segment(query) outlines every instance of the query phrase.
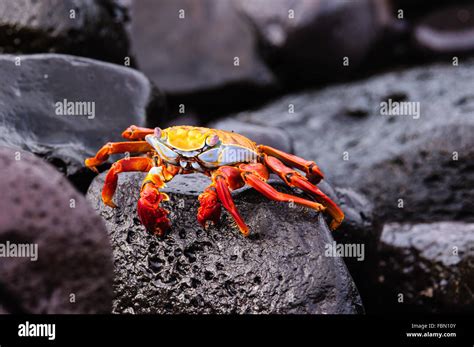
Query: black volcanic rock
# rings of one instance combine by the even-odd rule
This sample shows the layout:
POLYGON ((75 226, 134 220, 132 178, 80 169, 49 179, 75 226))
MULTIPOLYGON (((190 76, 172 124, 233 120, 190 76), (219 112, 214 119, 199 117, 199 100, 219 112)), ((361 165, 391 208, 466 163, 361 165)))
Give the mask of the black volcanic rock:
MULTIPOLYGON (((0 56, 0 73, 2 80, 0 87, 0 113, 2 120, 0 124, 0 144, 30 151, 50 161, 73 180, 80 179, 84 171, 83 159, 94 154, 103 145, 109 141, 121 141, 121 132, 131 124, 143 125, 148 111, 158 118, 163 113, 164 99, 144 75, 132 69, 88 59, 64 55, 46 54, 42 55, 19 56, 19 66, 17 57, 10 55, 0 56), (64 103, 64 99, 68 102, 79 102, 94 107, 94 115, 90 112, 84 112, 80 116, 81 109, 74 110, 72 115, 59 113, 58 103, 64 103)), ((93 111, 84 107, 83 111, 93 111)))
POLYGON ((239 10, 243 17, 249 21, 257 34, 261 54, 275 73, 287 83, 294 85, 299 85, 303 83, 319 83, 324 80, 333 80, 354 70, 361 64, 373 46, 380 30, 372 2, 368 0, 351 1, 343 0, 300 1, 284 0, 234 0, 234 4, 239 10), (349 61, 348 67, 343 65, 343 57, 348 57, 349 61))
POLYGON ((113 276, 112 251, 105 227, 84 198, 69 184, 67 180, 50 165, 29 153, 0 147, 0 190, 2 194, 0 201, 0 243, 2 247, 2 257, 0 263, 0 312, 19 313, 110 313, 112 301, 112 284, 113 276), (30 257, 5 257, 4 251, 12 246, 18 247, 25 244, 37 245, 37 254, 30 253, 30 257), (36 261, 29 260, 36 257, 36 261))
POLYGON ((380 258, 379 281, 384 293, 383 299, 384 307, 397 311, 442 312, 472 312, 474 308, 474 241, 474 224, 459 222, 438 222, 422 224, 407 224, 391 223, 384 226, 380 247, 380 258), (399 294, 403 295, 403 302, 399 302, 399 294))
POLYGON ((350 247, 363 247, 363 256, 347 254, 344 258, 345 263, 358 289, 363 301, 364 306, 369 313, 379 303, 377 299, 378 294, 374 285, 377 279, 377 274, 376 270, 379 258, 378 249, 382 228, 382 222, 376 218, 373 204, 363 195, 349 188, 340 188, 336 187, 333 192, 328 184, 323 181, 318 186, 329 195, 338 204, 345 214, 344 220, 340 227, 333 233, 333 237, 338 244, 347 245, 350 247))
POLYGON ((136 205, 143 174, 127 173, 121 175, 115 201, 119 207, 114 210, 101 204, 100 195, 104 173, 94 180, 86 197, 105 220, 113 246, 116 268, 114 313, 341 313, 350 314, 363 312, 358 292, 341 258, 325 257, 325 245, 333 241, 322 215, 299 208, 290 208, 284 204, 269 201, 251 189, 244 189, 234 194, 237 206, 251 229, 251 236, 245 238, 236 229, 227 213, 223 213, 221 224, 206 231, 199 226, 196 219, 198 204, 197 195, 210 183, 205 176, 193 175, 175 177, 164 191, 170 193, 171 201, 165 205, 171 212, 172 230, 161 239, 146 233, 140 224, 136 212, 136 205))
POLYGON ((211 112, 240 108, 259 102, 273 92, 277 84, 273 75, 261 61, 255 49, 255 39, 249 26, 238 14, 230 1, 210 0, 195 1, 191 0, 157 1, 149 0, 141 0, 133 2, 131 34, 133 52, 137 59, 137 65, 148 77, 167 93, 174 114, 178 116, 177 106, 184 105, 187 112, 193 110, 203 117, 211 112), (234 65, 235 58, 239 59, 238 66, 234 65))
POLYGON ((83 56, 126 65, 126 57, 129 57, 128 42, 126 27, 128 20, 127 8, 120 1, 106 0, 95 1, 91 0, 17 0, 13 1, 4 0, 0 2, 0 53, 26 54, 37 53, 62 53, 83 56))
POLYGON ((424 221, 428 222, 455 219, 474 221, 474 136, 474 60, 465 60, 458 66, 447 64, 436 64, 387 73, 361 81, 332 86, 322 90, 289 95, 259 110, 230 117, 238 120, 262 125, 269 124, 286 129, 295 141, 295 154, 316 162, 335 186, 354 189, 365 194, 374 205, 375 218, 384 221, 424 221), (398 115, 382 114, 382 106, 390 103, 411 102, 412 113, 398 115), (295 113, 288 117, 288 104, 293 104, 295 113), (419 116, 413 111, 419 106, 419 116))
POLYGON ((438 55, 442 54, 447 55, 466 53, 474 51, 474 6, 471 4, 457 4, 439 9, 428 14, 420 19, 415 26, 413 34, 413 39, 417 48, 427 54, 438 55))
POLYGON ((469 4, 472 0, 458 0, 450 1, 449 3, 444 0, 388 0, 394 10, 402 9, 404 17, 410 20, 410 21, 414 21, 432 13, 436 12, 440 10, 445 9, 453 5, 458 6, 464 6, 469 4))

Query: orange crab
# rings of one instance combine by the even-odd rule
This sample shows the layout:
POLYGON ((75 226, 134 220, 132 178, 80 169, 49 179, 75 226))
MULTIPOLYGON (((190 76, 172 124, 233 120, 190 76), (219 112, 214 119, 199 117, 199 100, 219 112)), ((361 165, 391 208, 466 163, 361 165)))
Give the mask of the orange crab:
POLYGON ((160 236, 171 226, 167 216, 169 212, 159 205, 170 198, 159 190, 176 175, 200 172, 210 177, 212 182, 198 198, 200 204, 197 217, 200 224, 206 229, 209 223, 216 224, 220 218, 221 203, 232 216, 243 235, 249 235, 249 229, 236 208, 230 192, 247 184, 268 198, 276 201, 291 202, 320 211, 326 210, 333 217, 330 226, 333 231, 342 223, 344 215, 339 207, 315 185, 323 178, 323 174, 315 163, 267 146, 257 144, 242 135, 232 132, 195 126, 176 126, 165 129, 156 128, 152 129, 139 127, 132 125, 122 133, 122 137, 132 141, 109 143, 103 146, 94 157, 85 160, 85 165, 95 171, 97 166, 106 161, 111 154, 122 153, 146 153, 146 156, 125 158, 115 162, 107 173, 102 193, 102 202, 111 207, 115 207, 112 199, 117 186, 118 174, 122 172, 141 171, 148 173, 143 182, 137 209, 140 220, 148 231, 160 236), (314 201, 280 192, 267 183, 270 171, 277 174, 287 185, 301 189, 317 201, 314 201))

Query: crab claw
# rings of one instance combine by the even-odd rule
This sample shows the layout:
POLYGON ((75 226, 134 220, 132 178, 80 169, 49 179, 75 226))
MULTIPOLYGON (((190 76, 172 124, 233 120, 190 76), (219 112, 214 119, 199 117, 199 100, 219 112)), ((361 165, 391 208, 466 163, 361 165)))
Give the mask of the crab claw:
POLYGON ((137 211, 141 222, 149 233, 161 236, 171 227, 170 221, 167 216, 170 212, 160 206, 161 201, 166 201, 170 198, 164 193, 159 192, 157 188, 151 183, 144 184, 144 186, 140 194, 140 198, 138 202, 137 211))
POLYGON ((213 187, 208 187, 210 188, 206 188, 204 192, 200 194, 198 199, 200 203, 197 216, 198 221, 205 230, 208 226, 211 223, 215 225, 219 222, 220 217, 221 213, 221 205, 218 199, 216 191, 213 187))
POLYGON ((318 184, 323 178, 324 180, 324 176, 322 172, 319 168, 315 163, 310 163, 306 170, 307 172, 306 178, 313 184, 318 184))

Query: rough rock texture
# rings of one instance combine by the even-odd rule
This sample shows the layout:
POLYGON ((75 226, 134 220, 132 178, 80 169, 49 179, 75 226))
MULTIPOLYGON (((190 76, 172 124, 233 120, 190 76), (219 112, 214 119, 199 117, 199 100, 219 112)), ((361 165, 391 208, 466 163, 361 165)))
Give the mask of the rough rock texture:
POLYGON ((257 143, 270 146, 284 151, 288 153, 293 153, 293 141, 286 130, 277 127, 256 125, 231 119, 226 119, 224 120, 215 122, 209 125, 209 127, 230 131, 242 134, 257 143))
POLYGON ((468 60, 455 67, 449 64, 437 64, 388 73, 362 81, 333 86, 319 91, 302 93, 288 96, 260 110, 232 117, 239 120, 262 125, 269 124, 287 129, 295 142, 295 153, 307 159, 315 160, 325 173, 328 180, 337 186, 349 187, 364 193, 374 203, 376 216, 382 220, 403 221, 415 220, 426 221, 457 219, 474 220, 474 139, 472 135, 474 131, 474 61, 468 60), (420 104, 410 104, 415 108, 419 105, 420 111, 418 120, 415 111, 408 115, 383 115, 381 102, 408 101, 420 104), (288 104, 294 105, 295 113, 288 117, 288 104))
POLYGON ((64 177, 48 164, 27 152, 19 152, 0 146, 0 190, 2 194, 0 201, 0 243, 3 249, 0 264, 0 306, 11 313, 106 313, 111 311, 113 270, 111 247, 104 224, 89 206, 84 197, 74 190, 64 177), (32 244, 37 245, 37 260, 32 262, 30 257, 5 257, 4 248, 8 245, 32 244))
MULTIPOLYGON (((131 34, 134 54, 140 69, 168 94, 171 106, 185 105, 187 110, 193 108, 202 114, 221 109, 233 109, 246 106, 256 102, 261 102, 263 97, 277 86, 274 76, 260 60, 254 48, 255 40, 249 25, 237 14, 230 1, 208 0, 199 1, 189 0, 163 1, 141 0, 133 2, 132 11, 132 23, 131 34), (239 59, 239 66, 234 65, 235 56, 239 59)), ((177 114, 174 106, 172 111, 177 114)))
POLYGON ((417 48, 428 54, 442 54, 449 55, 470 52, 474 51, 474 6, 466 4, 457 4, 449 7, 440 9, 425 16, 418 22, 414 29, 413 36, 414 41, 417 48))
POLYGON ((333 241, 322 215, 298 208, 291 209, 279 203, 268 201, 249 188, 236 193, 236 204, 252 230, 252 236, 245 238, 233 227, 229 216, 224 212, 220 227, 212 227, 206 232, 199 227, 196 220, 197 196, 209 183, 206 177, 197 175, 177 176, 166 189, 172 200, 167 204, 173 223, 172 229, 162 240, 147 234, 139 223, 135 210, 142 174, 127 173, 121 175, 115 201, 120 207, 115 210, 106 207, 99 201, 104 175, 98 176, 93 182, 86 196, 105 220, 114 249, 116 275, 114 312, 146 313, 363 313, 359 295, 342 259, 324 256, 325 244, 333 241))
POLYGON ((343 211, 345 215, 344 221, 338 229, 332 233, 336 242, 340 244, 363 247, 363 259, 353 256, 345 256, 344 260, 355 283, 362 298, 365 309, 369 312, 378 304, 377 300, 377 293, 373 285, 376 281, 377 277, 376 267, 379 258, 378 249, 382 228, 381 222, 375 218, 374 207, 372 203, 364 196, 351 189, 345 188, 335 188, 333 191, 329 184, 322 182, 318 186, 335 201, 343 211))
MULTIPOLYGON (((325 179, 318 184, 319 188, 334 201, 335 201, 345 214, 343 224, 335 231, 332 234, 336 242, 341 243, 363 243, 370 253, 375 253, 379 243, 382 230, 382 226, 379 220, 375 220, 374 206, 365 196, 349 188, 341 188, 339 187, 333 188, 325 179)), ((346 259, 346 263, 349 266, 353 265, 351 259, 346 259)))
POLYGON ((15 56, 7 55, 0 56, 0 73, 2 80, 0 87, 0 144, 25 149, 45 158, 74 180, 84 168, 83 159, 92 155, 103 145, 109 141, 120 141, 122 131, 131 124, 144 125, 146 112, 152 113, 158 118, 163 112, 164 99, 143 74, 131 69, 88 59, 62 55, 46 54, 43 55, 20 56, 19 66, 15 56), (72 114, 60 114, 57 103, 64 103, 64 101, 86 103, 81 105, 94 106, 94 113, 90 112, 93 108, 82 108, 73 110, 72 114))
POLYGON ((368 313, 379 307, 379 295, 374 284, 377 280, 377 269, 379 257, 378 250, 382 228, 382 222, 375 217, 373 204, 363 195, 349 188, 334 188, 323 179, 317 186, 339 205, 345 215, 343 223, 332 235, 337 244, 347 245, 351 247, 363 247, 363 255, 361 259, 358 255, 345 254, 343 258, 346 265, 357 287, 362 299, 364 307, 368 313))
POLYGON ((270 1, 266 0, 233 0, 236 6, 252 25, 258 36, 261 52, 266 61, 279 76, 289 84, 300 84, 306 82, 317 83, 328 79, 332 80, 358 67, 373 46, 379 29, 377 23, 374 7, 370 0, 349 1, 345 0, 324 0, 320 1, 306 0, 301 1, 285 0, 270 1), (343 66, 343 57, 349 57, 349 66, 343 66))
POLYGON ((18 0, 14 1, 0 0, 0 52, 7 53, 63 53, 89 57, 121 64, 125 64, 125 58, 129 56, 128 50, 129 46, 126 31, 126 25, 128 21, 127 8, 120 5, 120 1, 104 0, 99 1, 89 0, 18 0))
POLYGON ((385 225, 382 234, 380 249, 380 259, 379 280, 384 288, 385 297, 383 297, 384 307, 406 312, 408 306, 411 310, 435 312, 474 312, 474 224, 458 222, 439 222, 423 224, 403 224, 393 223, 385 225), (398 294, 403 294, 403 303, 398 303, 398 294))
POLYGON ((363 195, 349 188, 335 188, 333 194, 328 183, 321 182, 318 186, 335 201, 336 201, 345 214, 344 221, 334 234, 335 241, 346 243, 363 242, 366 246, 374 251, 378 243, 382 229, 379 221, 374 220, 374 211, 373 204, 363 195), (335 197, 333 197, 335 192, 335 197))

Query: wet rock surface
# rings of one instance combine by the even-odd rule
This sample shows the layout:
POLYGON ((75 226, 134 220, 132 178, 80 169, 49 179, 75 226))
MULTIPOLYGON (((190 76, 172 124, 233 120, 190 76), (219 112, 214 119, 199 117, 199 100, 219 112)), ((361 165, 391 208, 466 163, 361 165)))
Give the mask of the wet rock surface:
POLYGON ((282 0, 272 1, 270 5, 268 0, 235 0, 234 2, 240 13, 250 22, 258 37, 261 54, 269 65, 286 83, 297 84, 337 78, 337 76, 345 75, 359 66, 375 43, 378 29, 373 3, 365 0, 359 1, 300 1, 282 0), (343 65, 343 57, 349 58, 347 64, 343 65))
POLYGON ((474 77, 473 60, 468 60, 457 66, 446 64, 437 64, 384 74, 358 82, 336 85, 319 91, 302 93, 288 96, 262 109, 234 117, 239 120, 261 125, 267 124, 285 128, 295 140, 295 153, 307 159, 314 160, 326 174, 326 178, 338 186, 351 188, 365 194, 375 207, 375 216, 383 221, 434 221, 456 219, 473 220, 474 173, 472 163, 474 158, 472 134, 474 130, 472 82, 474 77), (396 116, 394 105, 400 102, 412 102, 407 110, 396 116), (289 103, 294 105, 295 113, 289 116, 287 112, 289 103), (388 114, 381 112, 384 104, 388 114))
POLYGON ((273 75, 261 61, 254 48, 255 42, 251 29, 235 10, 230 1, 208 0, 198 2, 191 0, 167 1, 142 0, 133 2, 131 35, 133 46, 133 51, 140 69, 169 95, 170 109, 177 114, 176 108, 181 104, 185 105, 187 110, 193 109, 203 114, 223 108, 227 110, 259 102, 277 88, 277 82, 273 75))
POLYGON ((2 194, 0 201, 0 243, 2 247, 2 257, 0 263, 0 312, 19 313, 111 313, 113 269, 111 247, 103 221, 95 214, 84 197, 77 192, 64 177, 48 164, 29 153, 16 151, 0 146, 0 190, 2 194), (37 245, 37 252, 33 251, 25 253, 26 257, 13 257, 12 248, 28 244, 37 245))
POLYGON ((396 9, 404 9, 404 18, 408 18, 410 20, 414 20, 418 19, 423 16, 431 13, 436 12, 441 9, 447 9, 452 6, 458 6, 469 5, 470 0, 454 0, 448 3, 443 0, 389 0, 388 2, 396 9))
POLYGON ((126 29, 128 18, 127 7, 122 5, 122 1, 104 0, 99 1, 87 0, 21 0, 11 1, 5 0, 0 2, 0 53, 63 53, 94 58, 121 64, 125 64, 125 58, 129 56, 128 48, 129 44, 126 29))
POLYGON ((321 182, 318 186, 334 200, 338 204, 345 214, 344 220, 340 227, 332 234, 335 240, 339 244, 346 245, 356 252, 351 254, 345 254, 344 261, 359 291, 365 308, 367 312, 371 312, 379 303, 377 300, 378 294, 374 287, 377 277, 377 272, 374 270, 377 268, 379 256, 378 249, 382 228, 382 224, 380 220, 376 218, 373 204, 363 195, 349 188, 336 188, 331 191, 332 188, 325 182, 321 182), (360 254, 356 251, 359 246, 360 254))
MULTIPOLYGON (((333 233, 335 240, 339 242, 352 243, 362 242, 374 251, 380 237, 381 231, 381 226, 378 220, 375 220, 373 204, 363 195, 349 188, 337 188, 334 189, 335 197, 333 198, 333 194, 329 194, 338 204, 345 214, 344 222, 337 230, 337 232, 333 233)), ((325 192, 330 192, 330 185, 322 181, 318 186, 325 192)))
POLYGON ((289 208, 282 214, 282 204, 269 201, 248 188, 236 193, 236 204, 252 230, 251 236, 245 239, 232 225, 229 215, 223 213, 221 224, 206 231, 201 229, 196 220, 198 204, 197 195, 210 183, 206 177, 197 175, 177 176, 166 189, 172 199, 166 206, 171 211, 172 229, 162 240, 147 234, 138 221, 135 209, 143 174, 121 174, 115 201, 120 207, 115 210, 106 207, 99 201, 104 175, 97 176, 89 190, 86 197, 105 220, 114 249, 115 263, 115 291, 114 312, 123 313, 362 313, 363 309, 355 286, 341 258, 324 257, 325 244, 333 241, 322 215, 298 208, 289 208))
POLYGON ((2 121, 0 125, 0 144, 16 148, 24 149, 45 158, 74 181, 89 180, 93 177, 85 171, 83 162, 84 158, 94 155, 99 148, 109 141, 121 141, 120 133, 131 124, 144 125, 146 113, 152 113, 156 118, 163 114, 164 103, 162 95, 153 87, 145 76, 135 70, 84 58, 63 55, 46 54, 16 57, 11 55, 0 55, 0 73, 3 82, 0 87, 0 100, 2 121))
POLYGON ((474 51, 474 6, 466 4, 458 4, 434 11, 423 17, 415 26, 413 36, 415 46, 426 54, 439 55, 447 55, 452 54, 465 53, 474 51))
POLYGON ((379 281, 384 290, 383 301, 386 307, 400 311, 406 311, 408 306, 411 311, 436 312, 471 312, 474 308, 474 249, 474 224, 459 222, 440 222, 421 224, 406 224, 392 223, 384 225, 380 247, 380 256, 379 281), (399 304, 399 294, 403 294, 403 302, 399 304))

